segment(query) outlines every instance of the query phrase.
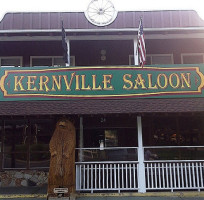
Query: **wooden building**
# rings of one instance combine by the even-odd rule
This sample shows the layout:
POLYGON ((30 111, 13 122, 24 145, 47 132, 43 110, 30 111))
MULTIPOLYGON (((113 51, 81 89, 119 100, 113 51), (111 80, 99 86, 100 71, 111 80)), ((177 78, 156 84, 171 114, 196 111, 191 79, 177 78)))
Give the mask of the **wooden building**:
POLYGON ((204 189, 204 96, 203 92, 204 80, 204 22, 194 10, 176 10, 174 11, 138 11, 113 13, 113 19, 104 24, 102 19, 98 21, 90 18, 82 12, 44 13, 7 13, 0 23, 0 142, 0 163, 1 177, 5 177, 0 180, 1 187, 16 186, 40 186, 46 183, 46 178, 49 165, 49 150, 48 145, 58 119, 64 116, 72 120, 77 128, 76 169, 76 191, 81 192, 134 192, 191 190, 200 191, 204 189), (140 18, 142 16, 146 44, 147 62, 143 68, 134 65, 134 50, 137 46, 137 37, 140 18), (65 66, 63 58, 61 22, 62 18, 70 51, 70 66, 65 66))

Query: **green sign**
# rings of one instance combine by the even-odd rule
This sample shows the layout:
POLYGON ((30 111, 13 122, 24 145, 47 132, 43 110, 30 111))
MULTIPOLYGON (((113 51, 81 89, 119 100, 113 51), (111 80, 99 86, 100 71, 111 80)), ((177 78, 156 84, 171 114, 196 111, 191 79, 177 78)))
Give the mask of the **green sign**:
POLYGON ((80 99, 88 99, 92 98, 96 99, 129 98, 163 98, 204 97, 202 89, 204 85, 204 65, 191 66, 189 65, 174 65, 170 66, 150 66, 142 68, 140 67, 127 66, 97 67, 66 67, 62 68, 50 67, 36 67, 10 68, 4 67, 0 68, 0 101, 34 100, 57 100, 80 99))

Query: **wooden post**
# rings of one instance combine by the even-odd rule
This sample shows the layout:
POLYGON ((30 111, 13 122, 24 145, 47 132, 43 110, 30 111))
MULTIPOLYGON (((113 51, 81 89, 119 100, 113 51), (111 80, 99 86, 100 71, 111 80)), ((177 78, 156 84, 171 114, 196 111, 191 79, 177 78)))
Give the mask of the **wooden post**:
POLYGON ((138 168, 139 168, 138 171, 138 192, 141 193, 145 193, 146 191, 146 185, 145 174, 144 157, 144 152, 142 136, 142 127, 141 116, 137 116, 137 120, 138 134, 138 163, 139 161, 138 168))

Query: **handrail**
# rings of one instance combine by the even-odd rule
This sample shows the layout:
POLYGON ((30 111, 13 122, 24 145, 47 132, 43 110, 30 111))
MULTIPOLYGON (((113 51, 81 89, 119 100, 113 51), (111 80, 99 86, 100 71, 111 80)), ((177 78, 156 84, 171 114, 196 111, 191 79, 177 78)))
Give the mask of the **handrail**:
MULTIPOLYGON (((103 147, 103 150, 108 149, 138 149, 138 147, 103 147)), ((88 148, 74 148, 77 150, 90 150, 88 149, 93 150, 94 149, 95 150, 96 149, 101 150, 101 148, 99 147, 92 147, 88 148)))
POLYGON ((177 162, 181 163, 186 162, 204 162, 204 160, 151 160, 147 161, 143 161, 146 163, 150 163, 154 162, 155 163, 164 163, 162 162, 168 163, 172 162, 173 163, 177 162))
MULTIPOLYGON (((204 148, 204 146, 143 146, 144 149, 154 148, 155 149, 172 148, 204 148)), ((138 147, 103 147, 103 149, 138 149, 138 147)), ((82 147, 84 148, 75 148, 76 150, 80 150, 95 149, 99 149, 100 151, 100 147, 86 147, 88 148, 82 147)))
POLYGON ((138 161, 89 161, 91 162, 85 161, 87 162, 75 162, 76 165, 83 164, 124 164, 129 163, 127 164, 134 163, 138 163, 138 161))
POLYGON ((162 148, 160 149, 169 148, 204 148, 204 146, 145 146, 142 148, 147 149, 152 148, 157 149, 162 148))

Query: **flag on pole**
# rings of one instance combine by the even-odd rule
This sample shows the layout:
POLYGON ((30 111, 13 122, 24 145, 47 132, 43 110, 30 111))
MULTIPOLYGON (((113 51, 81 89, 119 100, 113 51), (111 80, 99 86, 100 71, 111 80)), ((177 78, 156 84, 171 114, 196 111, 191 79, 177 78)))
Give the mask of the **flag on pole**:
POLYGON ((69 66, 70 64, 69 59, 70 61, 69 50, 69 43, 67 43, 66 34, 65 30, 63 26, 63 20, 62 23, 62 40, 63 54, 64 62, 69 66))
POLYGON ((142 19, 141 17, 140 21, 138 33, 138 45, 139 59, 139 63, 141 67, 143 67, 146 61, 146 51, 145 44, 144 35, 143 28, 142 19))

